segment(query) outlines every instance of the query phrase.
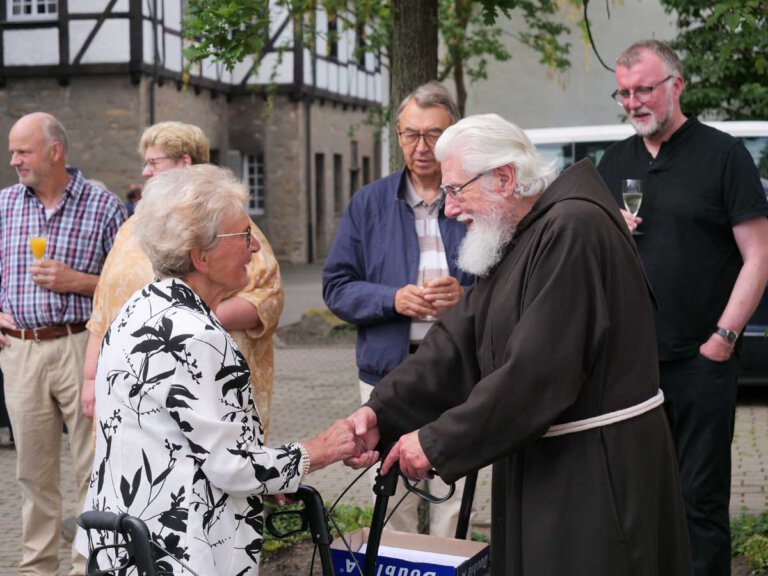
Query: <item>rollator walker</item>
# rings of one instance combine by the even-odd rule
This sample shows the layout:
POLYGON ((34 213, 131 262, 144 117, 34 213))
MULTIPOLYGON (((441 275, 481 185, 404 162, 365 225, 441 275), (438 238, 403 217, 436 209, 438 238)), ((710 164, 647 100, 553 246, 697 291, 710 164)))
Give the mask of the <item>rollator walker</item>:
MULTIPOLYGON (((129 568, 135 567, 139 576, 160 576, 171 573, 166 569, 170 563, 182 564, 191 575, 195 573, 153 541, 146 525, 143 521, 133 516, 103 511, 88 511, 79 516, 78 523, 84 530, 105 530, 115 532, 122 543, 91 546, 86 568, 86 576, 98 576, 110 574, 126 574, 129 568), (113 550, 118 558, 118 564, 111 566, 99 567, 100 552, 113 550)), ((276 538, 282 538, 308 529, 319 556, 323 576, 334 576, 331 552, 332 535, 330 526, 333 521, 318 491, 313 487, 301 484, 293 497, 304 504, 304 508, 299 510, 276 511, 266 517, 265 526, 276 538), (285 515, 297 515, 301 523, 301 528, 287 533, 281 532, 275 525, 275 520, 285 515)), ((442 502, 453 494, 453 485, 448 495, 442 498, 435 498, 418 490, 400 474, 399 467, 395 464, 385 476, 378 474, 373 488, 375 500, 365 559, 363 566, 357 565, 358 576, 374 576, 382 533, 387 520, 386 513, 390 498, 394 496, 398 479, 402 477, 409 490, 434 503, 442 502)), ((455 535, 456 539, 466 539, 477 478, 477 471, 467 476, 455 535)))

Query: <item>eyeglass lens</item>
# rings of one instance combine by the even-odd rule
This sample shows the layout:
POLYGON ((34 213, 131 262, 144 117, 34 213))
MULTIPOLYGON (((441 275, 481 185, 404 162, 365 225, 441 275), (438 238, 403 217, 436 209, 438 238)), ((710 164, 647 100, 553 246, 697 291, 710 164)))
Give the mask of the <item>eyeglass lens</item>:
POLYGON ((431 147, 434 146, 442 134, 442 132, 438 130, 434 130, 425 132, 419 132, 411 130, 406 130, 399 133, 405 145, 414 145, 423 137, 426 144, 431 147))
POLYGON ((674 77, 674 75, 669 75, 658 83, 646 86, 639 86, 632 90, 616 90, 611 96, 620 106, 634 95, 635 100, 644 104, 649 100, 654 90, 666 82, 674 77))
POLYGON ((158 157, 145 159, 143 163, 143 168, 150 167, 153 169, 155 169, 158 163, 162 161, 171 158, 167 156, 164 157, 158 157))

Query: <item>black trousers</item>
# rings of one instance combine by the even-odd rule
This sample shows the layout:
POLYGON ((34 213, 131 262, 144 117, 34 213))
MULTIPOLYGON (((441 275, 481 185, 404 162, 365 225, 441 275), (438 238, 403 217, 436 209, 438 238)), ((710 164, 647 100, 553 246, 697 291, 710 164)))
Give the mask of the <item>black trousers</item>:
POLYGON ((668 417, 679 463, 693 558, 694 576, 720 576, 730 574, 730 537, 729 508, 731 477, 731 443, 734 433, 738 360, 735 355, 727 362, 716 363, 698 354, 695 358, 660 363, 661 387, 665 395, 664 407, 668 417))

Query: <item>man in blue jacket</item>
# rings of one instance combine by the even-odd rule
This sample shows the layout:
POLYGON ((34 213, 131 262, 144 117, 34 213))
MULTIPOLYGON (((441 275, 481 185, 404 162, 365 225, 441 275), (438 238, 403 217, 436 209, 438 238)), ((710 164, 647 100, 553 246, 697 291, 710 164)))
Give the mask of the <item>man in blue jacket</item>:
MULTIPOLYGON (((434 155, 434 146, 443 131, 459 119, 458 109, 447 90, 437 82, 430 82, 418 88, 403 100, 398 110, 396 130, 407 168, 370 184, 355 193, 345 213, 323 270, 323 293, 326 304, 336 315, 358 327, 356 357, 362 403, 367 401, 374 385, 417 349, 421 340, 442 311, 455 305, 474 277, 458 269, 456 262, 459 246, 467 230, 461 222, 446 218, 443 210, 444 198, 440 191, 441 169, 434 155)), ((450 500, 430 509, 430 534, 442 536, 454 536, 463 486, 461 481, 456 483, 456 493, 450 500)), ((391 518, 388 527, 395 530, 416 532, 418 527, 418 498, 409 494, 391 518)), ((438 478, 428 481, 428 488, 436 496, 445 495, 449 488, 438 478)), ((392 500, 395 504, 401 498, 399 493, 392 500)))

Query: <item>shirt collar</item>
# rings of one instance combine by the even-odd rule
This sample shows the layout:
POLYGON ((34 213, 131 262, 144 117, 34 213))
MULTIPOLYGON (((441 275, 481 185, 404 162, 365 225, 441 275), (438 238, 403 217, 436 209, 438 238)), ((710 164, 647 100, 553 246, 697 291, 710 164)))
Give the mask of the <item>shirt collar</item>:
POLYGON ((410 177, 406 172, 405 181, 405 188, 404 199, 409 206, 413 208, 423 203, 426 206, 431 207, 437 203, 441 207, 444 201, 444 194, 440 193, 435 199, 432 204, 427 204, 416 191, 411 181, 410 177))
POLYGON ((79 170, 75 168, 67 168, 67 172, 72 176, 70 182, 64 194, 68 195, 74 199, 79 199, 83 192, 87 183, 87 181, 79 170))
MULTIPOLYGON (((64 196, 70 197, 74 199, 79 199, 82 194, 87 183, 80 170, 68 167, 66 170, 71 177, 68 185, 64 192, 64 196)), ((24 191, 27 196, 37 198, 33 188, 24 186, 24 191)))

